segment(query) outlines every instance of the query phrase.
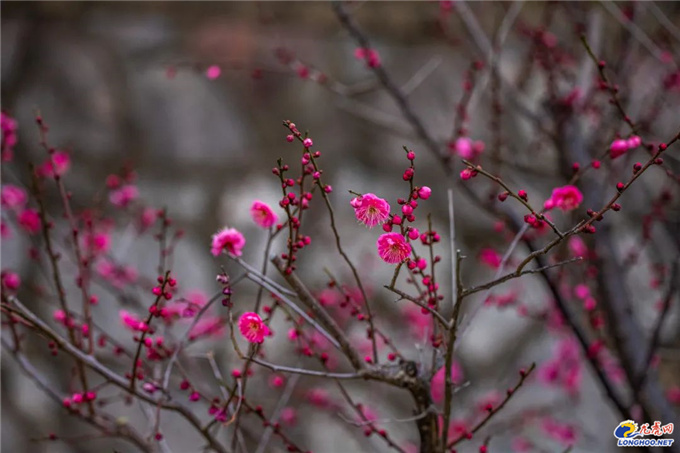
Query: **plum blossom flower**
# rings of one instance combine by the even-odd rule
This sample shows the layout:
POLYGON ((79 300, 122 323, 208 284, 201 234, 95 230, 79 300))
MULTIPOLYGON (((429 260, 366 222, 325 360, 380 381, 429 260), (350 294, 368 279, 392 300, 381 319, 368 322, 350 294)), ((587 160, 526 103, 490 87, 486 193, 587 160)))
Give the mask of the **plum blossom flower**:
POLYGON ((6 208, 21 208, 25 205, 27 198, 25 191, 21 188, 10 184, 2 185, 0 196, 1 205, 6 208))
POLYGON ((390 206, 387 201, 371 193, 368 193, 351 200, 350 204, 354 208, 356 217, 360 221, 370 228, 383 224, 388 219, 390 212, 390 206))
POLYGON ((42 177, 53 177, 56 175, 63 175, 70 167, 70 157, 65 151, 56 151, 36 170, 38 175, 42 177))
POLYGON ((473 160, 484 151, 485 146, 484 142, 480 141, 473 141, 468 137, 460 137, 454 142, 449 144, 449 148, 451 152, 455 152, 459 156, 464 159, 469 160, 473 160))
POLYGON ((19 215, 18 222, 23 229, 30 234, 35 234, 39 232, 41 227, 41 222, 40 217, 37 211, 31 208, 27 208, 19 215))
POLYGON ((480 251, 479 256, 480 261, 484 264, 488 266, 493 269, 497 269, 501 266, 502 259, 501 255, 496 251, 490 248, 485 248, 480 251))
POLYGON ((110 193, 109 198, 110 202, 115 206, 120 208, 124 208, 128 206, 131 202, 137 199, 139 194, 137 187, 133 185, 125 185, 115 190, 110 193))
POLYGON ((214 80, 218 78, 221 74, 221 68, 217 65, 210 65, 206 70, 206 77, 210 80, 214 80))
POLYGON ((544 204, 544 208, 548 210, 556 207, 564 211, 569 211, 577 208, 583 200, 583 196, 579 189, 572 185, 565 186, 553 189, 552 195, 544 204))
POLYGON ((240 318, 238 324, 242 334, 250 343, 261 343, 264 341, 264 337, 268 335, 270 331, 267 325, 263 321, 258 314, 251 312, 245 312, 240 318))
POLYGON ((294 426, 297 421, 297 412, 294 408, 290 407, 286 407, 281 410, 280 417, 283 423, 289 426, 294 426))
POLYGON ((635 134, 627 139, 617 139, 612 142, 609 149, 611 158, 614 159, 619 157, 626 153, 630 149, 636 148, 642 144, 642 141, 640 137, 635 134))
POLYGON ((386 233, 381 235, 377 241, 377 246, 380 257, 386 262, 392 264, 396 264, 402 262, 407 259, 411 252, 411 246, 400 233, 386 233))
POLYGON ((275 225, 278 220, 277 214, 273 211, 269 205, 259 200, 255 200, 252 205, 250 209, 251 216, 254 222, 259 226, 263 228, 269 228, 275 225))
POLYGON ((246 240, 242 233, 233 228, 225 227, 217 233, 213 235, 212 240, 211 253, 215 256, 217 256, 225 250, 230 253, 236 256, 241 256, 243 247, 245 246, 246 240))
POLYGON ((119 310, 119 316, 121 321, 124 325, 132 330, 144 332, 148 329, 148 325, 143 321, 131 313, 126 310, 119 310))
POLYGON ((571 253, 576 257, 584 257, 588 254, 588 250, 587 246, 581 237, 577 236, 572 236, 568 242, 568 247, 571 253))

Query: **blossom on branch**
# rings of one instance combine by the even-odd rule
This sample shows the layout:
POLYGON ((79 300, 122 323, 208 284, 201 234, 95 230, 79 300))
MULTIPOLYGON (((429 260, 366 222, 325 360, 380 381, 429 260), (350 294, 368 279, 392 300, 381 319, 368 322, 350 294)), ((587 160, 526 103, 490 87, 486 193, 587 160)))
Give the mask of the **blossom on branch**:
POLYGON ((405 261, 411 253, 411 246, 400 233, 387 233, 380 236, 377 242, 378 251, 381 258, 386 262, 391 264, 395 264, 405 261))
POLYGON ((553 189, 552 195, 544 204, 544 208, 547 210, 552 209, 556 207, 564 211, 570 211, 577 208, 583 202, 583 196, 579 189, 572 185, 565 186, 553 189))
POLYGON ((261 343, 264 341, 264 337, 269 334, 269 329, 257 313, 250 312, 245 312, 240 318, 238 322, 239 328, 243 336, 251 343, 261 343))
POLYGON ((252 205, 250 209, 251 216, 254 222, 259 226, 263 228, 269 228, 275 225, 278 220, 277 214, 273 211, 269 205, 259 200, 255 200, 252 205))
POLYGON ((243 247, 245 246, 246 240, 242 233, 233 228, 225 227, 213 236, 212 239, 211 253, 215 256, 217 256, 224 251, 232 254, 236 256, 241 256, 243 247))
POLYGON ((351 200, 350 204, 354 208, 356 217, 360 222, 371 228, 382 224, 388 219, 390 212, 390 206, 387 201, 371 193, 368 193, 351 200))

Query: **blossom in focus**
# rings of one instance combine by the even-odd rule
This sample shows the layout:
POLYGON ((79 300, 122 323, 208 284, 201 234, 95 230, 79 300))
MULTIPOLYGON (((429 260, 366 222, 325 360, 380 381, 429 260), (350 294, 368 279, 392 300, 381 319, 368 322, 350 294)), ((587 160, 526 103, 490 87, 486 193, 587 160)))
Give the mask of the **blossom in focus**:
POLYGON ((238 323, 239 329, 243 336, 251 343, 261 343, 264 341, 264 337, 269 334, 269 329, 257 313, 247 312, 240 317, 238 323))
POLYGON ((351 200, 350 204, 354 208, 356 217, 360 221, 370 228, 383 224, 388 219, 390 212, 390 206, 387 201, 371 193, 368 193, 351 200))
POLYGON ((377 242, 377 246, 380 257, 386 262, 392 264, 396 264, 404 261, 411 253, 411 246, 400 233, 387 233, 380 236, 377 242))
POLYGON ((245 237, 237 229, 225 227, 217 233, 213 235, 212 240, 211 253, 215 256, 217 256, 225 250, 230 253, 236 256, 241 256, 244 247, 246 242, 245 237))
POLYGON ((565 186, 553 189, 552 195, 544 204, 544 209, 552 209, 556 207, 564 211, 569 211, 577 208, 583 202, 583 196, 579 189, 572 185, 565 186))
POLYGON ((276 224, 278 220, 277 214, 273 211, 269 205, 259 200, 255 200, 252 205, 250 209, 251 216, 254 222, 259 226, 263 228, 269 228, 276 224))

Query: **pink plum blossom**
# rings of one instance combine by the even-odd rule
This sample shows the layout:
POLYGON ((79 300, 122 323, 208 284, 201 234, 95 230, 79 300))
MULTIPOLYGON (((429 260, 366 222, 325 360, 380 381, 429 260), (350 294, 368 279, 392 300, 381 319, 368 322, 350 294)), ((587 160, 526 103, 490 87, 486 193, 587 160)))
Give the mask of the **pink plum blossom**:
POLYGON ((564 211, 570 211, 577 208, 583 202, 583 196, 579 189, 572 185, 565 186, 553 189, 552 195, 544 204, 544 209, 552 209, 556 207, 564 211))
POLYGON ((489 248, 485 248, 480 251, 479 256, 480 261, 484 264, 488 266, 493 269, 497 269, 501 266, 502 259, 501 255, 493 249, 489 248))
POLYGON ((49 157, 36 171, 39 177, 53 177, 56 175, 62 176, 70 167, 70 157, 65 151, 57 151, 49 157))
POLYGON ((264 337, 269 334, 269 329, 257 313, 246 312, 239 319, 238 323, 240 331, 247 340, 252 343, 261 343, 264 341, 264 337))
POLYGON ((122 208, 126 207, 132 202, 137 199, 139 194, 136 186, 132 185, 125 185, 113 191, 109 194, 109 199, 112 204, 117 207, 122 208))
POLYGON ((252 205, 250 209, 251 216, 254 222, 259 226, 263 228, 269 228, 275 225, 278 220, 277 214, 273 211, 269 205, 259 200, 255 200, 252 205))
POLYGON ((391 264, 395 264, 405 261, 411 253, 411 246, 400 233, 387 233, 380 236, 377 242, 377 246, 380 257, 386 262, 391 264))
POLYGON ((351 200, 350 204, 354 208, 356 217, 360 222, 371 228, 382 224, 388 219, 390 212, 390 206, 387 201, 371 193, 368 193, 351 200))
POLYGON ((237 229, 225 227, 213 236, 212 239, 211 253, 215 256, 217 256, 224 251, 232 254, 236 256, 241 256, 246 242, 245 237, 237 229))
POLYGON ((39 232, 41 227, 41 222, 40 217, 37 211, 31 208, 27 208, 19 214, 18 223, 23 229, 30 234, 35 234, 39 232))
POLYGON ((2 207, 13 209, 14 208, 23 208, 27 200, 27 196, 25 192, 22 188, 10 184, 2 185, 2 189, 0 195, 0 199, 2 207))

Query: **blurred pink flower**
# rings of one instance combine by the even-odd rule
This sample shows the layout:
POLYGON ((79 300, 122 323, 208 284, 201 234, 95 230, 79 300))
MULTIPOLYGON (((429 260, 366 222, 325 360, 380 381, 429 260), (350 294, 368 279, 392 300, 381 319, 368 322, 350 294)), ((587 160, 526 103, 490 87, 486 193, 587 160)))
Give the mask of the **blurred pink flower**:
POLYGON ((489 248, 485 248, 480 251, 479 256, 480 261, 484 264, 488 266, 493 269, 497 269, 501 266, 502 259, 501 255, 493 249, 489 248))
POLYGON ((553 189, 552 195, 544 204, 544 209, 552 209, 556 207, 564 211, 569 211, 577 208, 583 202, 583 196, 579 189, 572 185, 565 186, 553 189))
POLYGON ((27 196, 25 192, 22 188, 10 184, 2 185, 0 196, 1 205, 6 208, 23 208, 27 200, 27 196))
POLYGON ((16 273, 9 271, 5 270, 1 272, 0 276, 2 287, 11 291, 16 291, 19 287, 21 283, 20 277, 16 273))
POLYGON ((148 330, 148 326, 145 322, 138 318, 134 315, 126 310, 120 310, 119 315, 121 322, 126 326, 132 330, 144 332, 144 331, 148 330))
POLYGON ((221 68, 217 65, 210 65, 206 70, 206 77, 211 80, 214 80, 218 78, 221 74, 221 68))
POLYGON ((136 186, 132 185, 126 185, 112 191, 109 195, 109 199, 111 203, 115 206, 120 208, 124 208, 128 206, 131 202, 137 199, 139 194, 136 186))
POLYGON ((40 217, 37 211, 31 208, 27 208, 19 214, 18 223, 23 229, 30 234, 35 234, 39 232, 41 227, 41 222, 40 217))
POLYGON ((276 213, 274 213, 270 206, 263 202, 256 199, 251 206, 250 211, 253 221, 259 226, 263 228, 269 228, 275 225, 278 220, 278 217, 276 213))

